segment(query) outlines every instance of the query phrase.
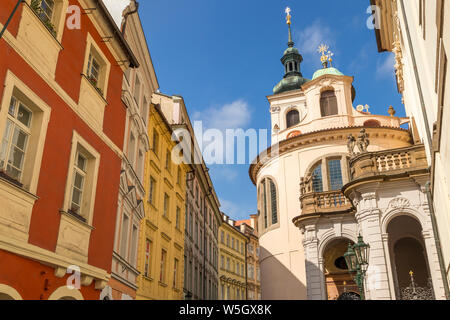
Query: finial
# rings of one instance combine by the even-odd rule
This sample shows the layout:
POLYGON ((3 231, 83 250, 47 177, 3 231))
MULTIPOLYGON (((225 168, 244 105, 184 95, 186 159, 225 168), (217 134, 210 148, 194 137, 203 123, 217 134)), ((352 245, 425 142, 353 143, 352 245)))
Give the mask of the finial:
POLYGON ((397 113, 396 112, 392 105, 390 107, 389 105, 388 113, 389 113, 391 117, 395 117, 393 116, 397 113))
POLYGON ((329 50, 328 52, 329 46, 325 45, 326 44, 321 44, 318 48, 317 52, 321 53, 321 61, 324 68, 327 68, 328 66, 328 62, 330 58, 327 54, 324 53, 329 52, 331 55, 331 53, 329 50))
POLYGON ((290 16, 291 11, 290 7, 286 7, 285 11, 286 15, 286 22, 289 28, 289 36, 288 45, 289 47, 293 47, 294 46, 294 42, 292 41, 291 26, 291 14, 290 16))

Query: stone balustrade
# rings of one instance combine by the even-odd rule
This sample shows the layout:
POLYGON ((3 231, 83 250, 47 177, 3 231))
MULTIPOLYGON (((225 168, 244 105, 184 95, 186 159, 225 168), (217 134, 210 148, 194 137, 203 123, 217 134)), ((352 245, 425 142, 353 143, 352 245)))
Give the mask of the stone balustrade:
POLYGON ((300 197, 301 207, 302 211, 302 215, 309 214, 315 214, 344 212, 352 210, 352 205, 350 201, 344 195, 340 190, 335 190, 337 191, 332 191, 316 193, 309 193, 305 194, 300 197))
POLYGON ((374 152, 358 154, 349 160, 350 178, 351 181, 378 176, 403 174, 417 170, 426 170, 428 167, 425 150, 423 145, 416 145, 410 147, 374 152))

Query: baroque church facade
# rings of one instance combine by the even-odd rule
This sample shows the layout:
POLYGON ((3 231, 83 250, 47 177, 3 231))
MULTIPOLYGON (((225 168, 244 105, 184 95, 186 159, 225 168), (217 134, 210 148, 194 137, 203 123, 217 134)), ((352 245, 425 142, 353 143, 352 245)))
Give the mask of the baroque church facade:
POLYGON ((369 261, 363 284, 365 299, 408 299, 411 295, 411 287, 419 288, 423 299, 444 299, 445 295, 430 214, 430 203, 425 184, 430 180, 425 150, 410 118, 396 117, 394 108, 390 107, 387 115, 374 115, 362 106, 353 107, 356 91, 352 84, 354 79, 333 68, 331 56, 326 46, 321 46, 323 68, 314 73, 311 80, 304 78, 300 70, 302 56, 294 46, 290 29, 291 18, 288 10, 289 39, 288 46, 281 60, 285 70, 284 77, 269 96, 272 137, 272 145, 256 159, 249 169, 250 178, 257 188, 258 208, 258 228, 261 252, 260 260, 262 299, 300 299, 323 300, 341 299, 347 294, 360 295, 353 276, 348 270, 344 257, 349 245, 357 242, 360 235, 370 247, 369 261))

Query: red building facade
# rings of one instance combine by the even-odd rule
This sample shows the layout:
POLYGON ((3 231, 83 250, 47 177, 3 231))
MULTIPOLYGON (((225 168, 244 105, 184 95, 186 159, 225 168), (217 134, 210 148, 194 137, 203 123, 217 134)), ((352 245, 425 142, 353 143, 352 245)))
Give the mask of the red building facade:
POLYGON ((2 0, 0 4, 0 31, 14 11, 13 17, 0 41, 0 155, 0 299, 97 299, 110 278, 125 125, 126 108, 121 101, 123 72, 130 66, 135 68, 138 64, 101 0, 25 0, 14 10, 17 0, 2 0))

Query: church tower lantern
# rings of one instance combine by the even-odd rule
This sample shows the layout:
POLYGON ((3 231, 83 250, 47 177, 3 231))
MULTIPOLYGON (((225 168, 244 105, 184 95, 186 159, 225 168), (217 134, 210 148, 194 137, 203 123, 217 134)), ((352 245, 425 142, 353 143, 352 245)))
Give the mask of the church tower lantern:
POLYGON ((281 61, 284 67, 285 74, 282 80, 274 87, 273 92, 274 94, 278 94, 287 91, 293 90, 300 89, 302 85, 308 81, 308 79, 303 78, 302 74, 300 71, 300 65, 303 60, 302 56, 299 52, 297 48, 294 47, 294 43, 292 39, 291 24, 291 16, 290 14, 291 10, 288 6, 286 9, 286 15, 287 24, 289 28, 289 34, 288 47, 285 51, 281 61))

